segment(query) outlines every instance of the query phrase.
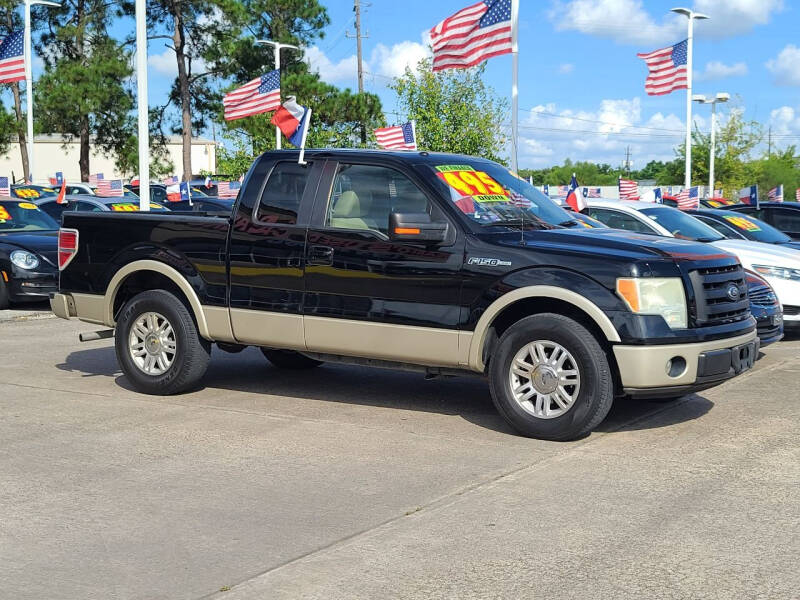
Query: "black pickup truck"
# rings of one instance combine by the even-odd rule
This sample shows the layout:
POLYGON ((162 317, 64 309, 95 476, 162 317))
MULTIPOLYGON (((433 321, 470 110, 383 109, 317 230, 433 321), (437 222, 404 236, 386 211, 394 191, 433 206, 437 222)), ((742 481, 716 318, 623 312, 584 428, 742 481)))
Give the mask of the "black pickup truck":
POLYGON ((257 159, 248 173, 231 215, 65 213, 59 241, 60 291, 51 301, 56 315, 114 327, 116 354, 124 373, 137 390, 153 394, 175 394, 198 385, 208 365, 212 342, 228 352, 255 345, 279 368, 313 368, 327 361, 424 371, 429 375, 467 373, 487 375, 496 409, 522 434, 553 440, 571 439, 590 431, 606 417, 615 396, 670 398, 711 387, 751 367, 759 350, 754 318, 749 314, 745 275, 736 258, 705 244, 606 230, 587 230, 538 191, 497 163, 467 156, 429 153, 322 150, 306 152, 307 164, 299 164, 295 151, 268 152, 257 159))

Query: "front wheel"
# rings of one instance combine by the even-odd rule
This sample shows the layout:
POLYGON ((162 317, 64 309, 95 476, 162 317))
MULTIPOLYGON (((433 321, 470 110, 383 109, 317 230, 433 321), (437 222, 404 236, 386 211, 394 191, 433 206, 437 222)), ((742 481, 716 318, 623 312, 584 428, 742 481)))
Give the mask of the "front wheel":
POLYGON ((524 318, 509 328, 500 339, 495 353, 491 358, 489 369, 490 388, 495 406, 512 427, 524 435, 541 439, 564 441, 574 439, 591 431, 606 417, 612 405, 614 393, 612 374, 606 354, 594 336, 582 324, 562 315, 546 313, 524 318))
POLYGON ((199 336, 194 320, 186 307, 175 295, 163 290, 150 290, 137 295, 124 306, 117 322, 115 336, 115 348, 118 361, 125 375, 137 391, 155 395, 168 395, 184 392, 197 386, 205 373, 210 359, 210 343, 199 336))

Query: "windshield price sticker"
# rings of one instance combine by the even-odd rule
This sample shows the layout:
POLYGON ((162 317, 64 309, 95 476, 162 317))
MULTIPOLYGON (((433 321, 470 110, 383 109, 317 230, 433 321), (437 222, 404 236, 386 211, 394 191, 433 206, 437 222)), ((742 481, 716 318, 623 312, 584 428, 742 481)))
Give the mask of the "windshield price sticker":
POLYGON ((0 222, 4 222, 13 219, 4 206, 0 205, 0 222))
POLYGON ((438 177, 443 180, 446 184, 464 196, 474 197, 478 202, 488 202, 507 201, 508 194, 504 188, 485 172, 475 170, 468 165, 442 165, 436 167, 438 177), (506 200, 493 199, 497 196, 504 196, 506 200), (488 198, 483 200, 479 198, 488 198))
POLYGON ((761 229, 757 224, 744 217, 725 216, 724 219, 740 229, 747 231, 760 231, 761 229))
POLYGON ((13 191, 20 198, 39 198, 40 194, 38 190, 26 188, 18 188, 13 191))
POLYGON ((510 202, 508 196, 496 194, 492 195, 472 195, 472 199, 480 203, 486 203, 503 202, 505 203, 510 202))
POLYGON ((133 212, 138 210, 138 207, 136 205, 128 203, 126 204, 116 203, 111 205, 112 211, 125 212, 133 212))
POLYGON ((17 204, 18 207, 23 209, 34 210, 38 208, 35 204, 27 202, 21 202, 17 204))

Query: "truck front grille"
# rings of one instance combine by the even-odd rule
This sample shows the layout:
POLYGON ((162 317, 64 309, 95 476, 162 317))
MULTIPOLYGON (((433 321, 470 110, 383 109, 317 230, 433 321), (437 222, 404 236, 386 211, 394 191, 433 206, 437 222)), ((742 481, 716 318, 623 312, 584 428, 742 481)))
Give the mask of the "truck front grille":
POLYGON ((689 275, 695 294, 695 312, 694 319, 697 326, 717 325, 735 322, 747 319, 749 315, 749 301, 744 269, 739 265, 729 265, 727 266, 701 268, 690 271, 689 275), (738 290, 738 295, 729 293, 733 286, 738 290))
POLYGON ((760 306, 773 307, 779 303, 773 289, 760 285, 749 286, 748 292, 751 304, 760 306))

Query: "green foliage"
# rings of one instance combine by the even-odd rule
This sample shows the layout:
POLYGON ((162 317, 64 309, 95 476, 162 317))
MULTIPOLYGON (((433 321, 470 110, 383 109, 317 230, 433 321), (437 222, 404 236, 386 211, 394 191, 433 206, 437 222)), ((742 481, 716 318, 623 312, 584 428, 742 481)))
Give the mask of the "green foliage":
POLYGON ((530 169, 520 169, 519 174, 523 177, 533 177, 533 185, 540 185, 546 184, 561 185, 568 184, 574 172, 579 183, 589 185, 617 185, 619 176, 623 174, 621 170, 612 168, 609 164, 597 164, 589 162, 573 162, 568 158, 563 165, 534 170, 530 169))
POLYGON ((410 68, 390 86, 397 93, 399 110, 404 114, 400 120, 415 120, 419 147, 426 150, 474 155, 504 162, 502 156, 507 140, 502 124, 507 121, 509 114, 507 100, 496 97, 493 90, 485 85, 482 78, 486 63, 477 68, 432 72, 430 59, 423 59, 412 72, 410 68))
POLYGON ((232 150, 221 146, 218 150, 216 160, 217 172, 225 174, 237 179, 248 171, 253 162, 254 157, 248 146, 239 137, 235 142, 232 150))
POLYGON ((119 9, 101 0, 68 0, 59 8, 51 8, 46 12, 47 28, 43 34, 38 49, 45 61, 45 71, 38 81, 35 91, 37 130, 49 133, 62 133, 69 139, 79 138, 81 146, 80 168, 82 178, 88 178, 90 137, 96 147, 107 154, 118 155, 123 152, 132 130, 133 95, 125 83, 132 74, 130 53, 108 35, 107 26, 111 19, 121 14, 119 9))

